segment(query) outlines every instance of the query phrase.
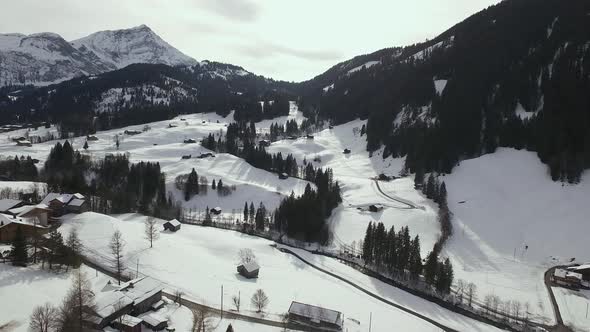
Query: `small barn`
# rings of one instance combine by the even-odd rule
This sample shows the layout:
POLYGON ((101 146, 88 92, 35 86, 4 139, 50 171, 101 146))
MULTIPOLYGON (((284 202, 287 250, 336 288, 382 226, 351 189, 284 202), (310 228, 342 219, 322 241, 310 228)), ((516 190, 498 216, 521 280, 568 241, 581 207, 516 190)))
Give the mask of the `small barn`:
POLYGON ((557 284, 561 286, 569 287, 577 289, 580 288, 583 278, 582 274, 564 269, 559 268, 554 271, 553 277, 553 281, 557 284))
POLYGON ((310 139, 314 139, 314 136, 309 134, 305 136, 307 137, 305 138, 310 139))
POLYGON ((350 154, 351 152, 351 150, 347 148, 345 149, 344 149, 343 153, 346 154, 350 154))
POLYGON ((172 219, 174 220, 167 221, 163 226, 165 230, 168 230, 174 232, 178 231, 181 227, 181 223, 176 219, 172 219))
POLYGON ((167 319, 157 314, 152 312, 153 313, 149 313, 142 315, 139 316, 145 326, 153 331, 159 331, 164 330, 168 326, 168 322, 167 319))
POLYGON ((383 205, 379 204, 373 204, 369 206, 369 211, 374 212, 378 212, 384 209, 383 205))
POLYGON ((191 159, 192 157, 192 155, 184 155, 180 158, 186 160, 187 159, 191 159))
POLYGON ((188 138, 190 139, 185 139, 184 142, 186 144, 192 144, 196 143, 196 140, 194 139, 188 138))
POLYGON ((256 278, 258 277, 260 268, 258 264, 254 261, 250 261, 250 262, 243 264, 242 264, 237 267, 237 272, 244 277, 249 279, 256 278))
POLYGON ((32 143, 28 140, 20 140, 16 142, 17 146, 26 147, 31 147, 32 145, 32 143))
POLYGON ((221 214, 222 210, 220 207, 217 207, 213 208, 209 211, 213 214, 217 215, 221 214))
POLYGON ((215 155, 214 154, 210 152, 205 152, 207 153, 202 153, 197 157, 200 159, 202 159, 210 157, 215 157, 215 155))
POLYGON ((293 301, 288 311, 289 321, 313 327, 324 329, 342 330, 343 322, 343 316, 341 312, 303 303, 293 301))
POLYGON ((581 274, 584 281, 590 281, 590 263, 585 263, 585 264, 569 267, 566 269, 569 271, 581 274))
POLYGON ((259 146, 262 147, 269 147, 271 144, 271 142, 267 140, 260 140, 259 142, 259 146))
POLYGON ((280 173, 279 175, 279 179, 284 180, 284 179, 288 179, 289 177, 287 173, 280 173))
POLYGON ((92 135, 88 135, 86 139, 88 141, 97 141, 100 139, 96 136, 92 135))

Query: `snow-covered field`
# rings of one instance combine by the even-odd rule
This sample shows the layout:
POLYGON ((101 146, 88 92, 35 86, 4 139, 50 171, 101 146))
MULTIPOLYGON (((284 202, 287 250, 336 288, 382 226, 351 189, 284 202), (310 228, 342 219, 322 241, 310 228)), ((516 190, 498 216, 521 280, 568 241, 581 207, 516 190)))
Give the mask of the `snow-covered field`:
POLYGON ((590 290, 581 290, 579 291, 568 289, 561 287, 552 287, 553 291, 565 324, 571 327, 575 331, 590 331, 590 313, 589 309, 590 299, 590 290))
POLYGON ((529 302, 533 313, 544 316, 550 322, 554 321, 551 305, 543 281, 543 274, 550 267, 574 258, 580 263, 590 260, 587 237, 590 232, 590 224, 586 221, 590 211, 588 200, 590 196, 590 178, 587 172, 579 185, 569 185, 551 181, 546 166, 539 161, 535 153, 510 149, 499 149, 496 153, 485 155, 479 158, 463 161, 451 174, 444 177, 449 193, 448 200, 450 208, 454 215, 454 235, 449 241, 445 251, 453 261, 456 277, 475 282, 478 287, 478 296, 481 300, 487 294, 495 294, 504 300, 517 300, 523 303, 529 302))
POLYGON ((339 181, 342 190, 343 204, 333 211, 330 221, 334 236, 334 246, 357 244, 363 238, 369 222, 383 222, 387 229, 394 225, 397 231, 403 226, 409 226, 412 235, 420 234, 422 254, 424 258, 431 249, 440 232, 440 228, 436 220, 437 207, 413 188, 414 184, 412 178, 403 178, 388 182, 380 182, 381 189, 389 196, 398 196, 410 201, 420 208, 412 209, 407 205, 389 198, 379 192, 373 179, 381 173, 398 176, 403 166, 403 159, 382 159, 381 150, 370 156, 366 149, 366 136, 360 137, 360 128, 367 122, 358 120, 316 133, 314 139, 300 138, 294 141, 284 140, 273 143, 267 150, 274 153, 280 152, 284 155, 290 153, 294 155, 299 162, 305 159, 317 166, 328 167, 333 169, 335 179, 339 181), (373 213, 367 210, 370 204, 380 204, 385 207, 382 211, 373 213), (351 154, 343 154, 344 148, 351 149, 351 154), (320 162, 312 161, 318 157, 320 162))
MULTIPOLYGON (((240 293, 243 305, 241 312, 255 315, 248 301, 256 289, 263 288, 270 300, 267 317, 278 320, 278 315, 285 314, 292 300, 322 306, 343 312, 346 319, 345 324, 349 331, 367 331, 371 312, 374 331, 389 331, 393 323, 407 331, 434 331, 438 328, 415 317, 391 307, 342 282, 310 267, 293 256, 282 252, 271 246, 274 242, 236 232, 197 226, 185 225, 176 233, 162 232, 151 250, 143 235, 145 217, 134 214, 121 215, 116 218, 94 213, 86 213, 81 215, 70 215, 59 230, 66 232, 73 227, 77 227, 89 254, 103 264, 109 264, 108 244, 113 231, 117 229, 121 231, 126 242, 124 259, 132 274, 139 265, 139 272, 164 281, 170 291, 180 290, 186 293, 186 297, 211 306, 220 307, 220 288, 224 287, 225 309, 231 307, 231 297, 240 293), (238 250, 242 248, 252 248, 261 266, 260 277, 255 280, 243 279, 236 271, 238 250)), ((496 329, 443 309, 433 304, 392 288, 330 259, 321 258, 321 264, 345 273, 390 300, 415 309, 443 323, 463 331, 487 331, 496 329)))
MULTIPOLYGON (((29 317, 35 306, 48 302, 56 306, 60 305, 67 292, 71 285, 72 274, 63 272, 51 272, 47 270, 43 270, 40 265, 35 265, 24 268, 0 263, 0 326, 10 323, 13 328, 6 331, 23 332, 28 331, 28 327, 29 317)), ((86 274, 92 285, 94 290, 99 290, 106 284, 108 277, 84 265, 81 268, 86 274)))

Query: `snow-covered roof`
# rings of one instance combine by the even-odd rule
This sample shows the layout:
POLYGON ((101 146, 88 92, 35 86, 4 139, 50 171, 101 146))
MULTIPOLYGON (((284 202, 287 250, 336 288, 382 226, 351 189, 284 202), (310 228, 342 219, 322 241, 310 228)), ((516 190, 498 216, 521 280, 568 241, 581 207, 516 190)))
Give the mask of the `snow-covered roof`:
POLYGON ((23 201, 12 199, 0 199, 0 211, 7 211, 11 209, 22 202, 23 201))
POLYGON ((132 316, 126 314, 121 317, 121 324, 125 326, 132 327, 134 327, 142 323, 143 321, 142 319, 132 316))
POLYGON ((38 204, 36 205, 27 205, 9 210, 10 213, 17 215, 17 217, 27 217, 30 212, 37 210, 41 210, 47 212, 51 211, 50 210, 48 206, 44 204, 38 204))
POLYGON ((139 316, 139 318, 151 326, 157 326, 161 324, 162 323, 167 322, 167 319, 156 313, 151 312, 153 313, 147 313, 139 316))
POLYGON ((81 206, 85 203, 85 200, 81 199, 73 198, 68 204, 68 206, 80 207, 81 206))
POLYGON ((297 302, 293 301, 289 309, 289 313, 295 314, 301 316, 308 318, 312 321, 317 322, 327 322, 341 326, 342 324, 341 313, 337 311, 324 308, 307 304, 297 302))
MULTIPOLYGON (((69 203, 74 199, 80 200, 84 200, 86 198, 81 194, 79 193, 71 194, 49 193, 48 193, 46 197, 43 199, 41 203, 47 205, 52 201, 57 199, 59 201, 64 204, 68 204, 69 203)), ((78 205, 72 205, 75 206, 80 206, 83 202, 78 205)))
POLYGON ((582 280, 583 278, 582 274, 575 272, 569 271, 565 269, 556 269, 554 273, 555 278, 556 277, 563 278, 573 278, 575 279, 582 280))
POLYGON ((222 211, 221 207, 217 207, 210 209, 213 211, 217 211, 221 212, 222 211))
POLYGON ((554 272, 554 276, 556 277, 565 278, 567 273, 567 271, 563 269, 556 269, 554 272))
POLYGON ((568 270, 583 270, 590 269, 590 263, 587 263, 577 266, 568 267, 568 270))
POLYGON ((260 269, 260 267, 255 261, 251 261, 242 265, 245 269, 247 272, 252 272, 260 269))
POLYGON ((14 218, 14 217, 2 214, 0 214, 0 228, 8 225, 12 223, 13 223, 40 228, 47 228, 47 227, 39 224, 36 220, 28 218, 22 218, 18 217, 14 218))
POLYGON ((150 277, 142 277, 117 285, 108 282, 96 297, 96 312, 100 317, 104 318, 111 314, 119 307, 135 303, 139 303, 152 296, 163 289, 162 283, 150 277))
POLYGON ((166 223, 170 223, 172 226, 176 227, 182 224, 176 219, 174 219, 169 221, 166 223))

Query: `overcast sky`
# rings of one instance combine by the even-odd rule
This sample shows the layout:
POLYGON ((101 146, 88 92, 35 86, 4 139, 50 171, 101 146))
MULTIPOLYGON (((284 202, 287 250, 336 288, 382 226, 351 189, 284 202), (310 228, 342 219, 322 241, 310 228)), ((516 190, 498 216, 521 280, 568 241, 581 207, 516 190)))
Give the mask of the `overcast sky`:
POLYGON ((496 0, 366 0, 360 1, 338 0, 106 0, 95 1, 74 0, 20 0, 16 1, 3 1, 0 13, 0 32, 19 32, 27 34, 38 32, 56 32, 71 41, 97 31, 126 28, 146 24, 169 43, 188 55, 198 60, 212 60, 239 65, 250 71, 277 79, 299 81, 312 78, 339 62, 361 54, 369 53, 385 47, 403 46, 432 38, 470 15, 500 1, 496 0))

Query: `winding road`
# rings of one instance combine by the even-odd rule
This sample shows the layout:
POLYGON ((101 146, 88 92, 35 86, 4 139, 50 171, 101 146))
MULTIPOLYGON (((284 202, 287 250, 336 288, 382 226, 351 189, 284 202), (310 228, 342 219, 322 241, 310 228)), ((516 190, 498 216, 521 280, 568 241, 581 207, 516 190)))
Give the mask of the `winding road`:
POLYGON ((564 266, 554 266, 546 271, 544 275, 544 282, 548 292, 555 316, 556 324, 555 326, 551 327, 551 331, 560 332, 571 332, 572 330, 564 324, 554 293, 552 289, 552 282, 551 277, 556 269, 564 266))
POLYGON ((390 195, 384 192, 381 188, 379 184, 379 180, 378 179, 374 179, 377 188, 379 192, 380 193, 387 198, 396 202, 401 203, 408 206, 411 209, 420 209, 424 210, 424 207, 416 204, 408 200, 403 199, 399 197, 390 195))

